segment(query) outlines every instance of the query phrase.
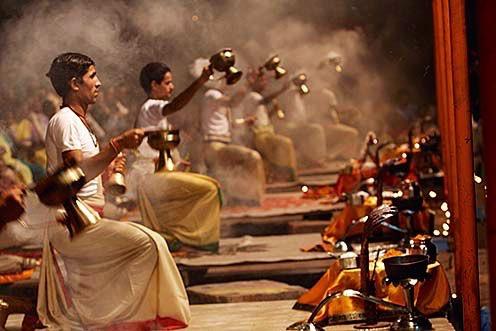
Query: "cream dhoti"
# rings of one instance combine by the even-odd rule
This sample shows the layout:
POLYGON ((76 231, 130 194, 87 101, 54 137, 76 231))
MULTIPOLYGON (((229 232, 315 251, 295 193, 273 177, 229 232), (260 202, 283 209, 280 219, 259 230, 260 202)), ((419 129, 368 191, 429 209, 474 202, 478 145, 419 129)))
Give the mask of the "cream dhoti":
POLYGON ((144 225, 156 231, 165 237, 170 247, 174 247, 175 242, 213 251, 217 251, 220 233, 220 204, 219 187, 217 181, 209 177, 199 174, 174 171, 172 172, 159 172, 144 177, 138 186, 138 202, 144 225))
POLYGON ((325 132, 326 136, 327 146, 327 152, 329 157, 333 159, 336 158, 341 158, 347 160, 351 158, 356 158, 359 153, 359 134, 358 130, 350 126, 338 123, 339 124, 330 124, 324 125, 325 132))
POLYGON ((206 141, 204 144, 204 158, 209 174, 220 181, 222 191, 228 203, 238 203, 259 205, 265 190, 265 174, 262 160, 259 153, 251 149, 238 145, 225 143, 217 141, 206 141))
POLYGON ((288 122, 284 121, 280 121, 276 126, 276 132, 288 137, 292 140, 294 146, 299 168, 317 166, 324 162, 326 157, 326 138, 324 130, 321 125, 317 124, 288 122))
POLYGON ((59 330, 93 330, 124 329, 127 324, 141 330, 165 330, 186 327, 190 317, 187 295, 178 270, 163 238, 158 234, 138 224, 104 219, 88 228, 71 240, 65 228, 61 226, 52 227, 47 230, 43 252, 43 262, 39 286, 38 311, 41 321, 51 329, 59 330))

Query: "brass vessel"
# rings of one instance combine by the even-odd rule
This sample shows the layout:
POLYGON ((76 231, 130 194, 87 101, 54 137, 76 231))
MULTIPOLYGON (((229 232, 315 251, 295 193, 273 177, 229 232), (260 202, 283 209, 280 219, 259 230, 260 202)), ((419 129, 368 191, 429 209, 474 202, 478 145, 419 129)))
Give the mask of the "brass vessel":
POLYGON ((309 93, 310 92, 309 88, 307 84, 307 75, 304 73, 299 73, 299 74, 295 76, 292 80, 293 83, 296 87, 301 95, 305 95, 309 93))
POLYGON ((264 69, 268 71, 274 71, 275 77, 275 79, 279 79, 286 75, 287 74, 287 70, 280 65, 281 60, 278 55, 273 55, 267 60, 266 61, 263 66, 260 67, 260 72, 264 69))
POLYGON ((179 145, 180 141, 180 137, 179 130, 157 130, 153 131, 146 132, 148 139, 148 143, 150 147, 158 151, 159 151, 159 157, 155 166, 155 172, 168 171, 174 171, 174 164, 171 153, 173 149, 179 145))
POLYGON ((64 208, 64 217, 61 222, 67 227, 71 238, 77 235, 89 226, 97 223, 100 219, 99 215, 82 201, 76 195, 86 182, 86 178, 82 169, 79 166, 76 165, 65 168, 61 168, 53 174, 41 180, 33 189, 43 204, 54 207, 62 205, 64 208))
POLYGON ((226 48, 221 50, 217 53, 211 56, 210 60, 210 64, 212 68, 218 71, 225 73, 226 83, 229 85, 236 84, 242 76, 242 72, 238 68, 234 67, 235 61, 235 56, 231 48, 226 48))

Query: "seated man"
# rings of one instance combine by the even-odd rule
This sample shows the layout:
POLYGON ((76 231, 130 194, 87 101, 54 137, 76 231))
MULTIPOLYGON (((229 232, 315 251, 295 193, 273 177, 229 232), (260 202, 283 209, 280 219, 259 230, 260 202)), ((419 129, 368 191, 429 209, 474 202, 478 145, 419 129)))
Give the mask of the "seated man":
MULTIPOLYGON (((36 294, 29 297, 13 295, 9 294, 8 296, 4 296, 0 295, 0 330, 4 330, 7 319, 10 314, 25 314, 22 325, 23 330, 34 330, 38 320, 36 312, 36 294)), ((25 193, 22 186, 12 186, 8 187, 2 186, 3 182, 0 186, 0 235, 6 227, 11 222, 19 219, 24 212, 25 206, 24 197, 25 193)), ((33 268, 30 264, 32 259, 28 259, 13 255, 5 254, 0 254, 0 281, 3 275, 19 274, 25 267, 33 268)))
POLYGON ((359 147, 360 137, 359 132, 356 128, 341 122, 338 110, 339 108, 336 96, 332 90, 325 88, 320 91, 320 94, 323 98, 323 104, 330 108, 328 110, 322 117, 322 125, 325 129, 327 142, 327 151, 330 159, 343 159, 347 161, 351 158, 356 158, 359 153, 359 147))
MULTIPOLYGON (((265 174, 261 157, 257 151, 231 143, 231 107, 238 104, 246 94, 246 89, 242 89, 230 97, 225 92, 227 86, 224 80, 218 80, 214 79, 207 84, 209 88, 203 95, 201 115, 201 127, 204 141, 203 155, 208 174, 219 180, 227 205, 259 205, 265 190, 265 174)), ((193 65, 192 73, 198 75, 193 65)), ((202 59, 198 59, 196 63, 201 63, 202 59)))
MULTIPOLYGON (((180 275, 163 237, 149 229, 138 224, 101 219, 95 224, 89 225, 71 239, 65 226, 49 227, 45 239, 38 297, 38 311, 41 321, 50 328, 68 330, 109 329, 153 329, 186 327, 190 314, 187 296, 180 275)), ((78 163, 85 173, 87 182, 78 194, 79 199, 88 205, 102 208, 103 200, 100 175, 113 159, 124 149, 137 147, 145 136, 142 129, 131 129, 116 137, 110 139, 110 144, 100 150, 98 142, 86 120, 88 107, 95 103, 101 84, 97 76, 93 60, 87 56, 76 53, 64 53, 55 58, 47 75, 56 91, 63 99, 63 108, 50 119, 47 131, 46 140, 49 173, 53 173, 59 166, 78 163)))
POLYGON ((316 167, 322 167, 325 165, 326 153, 326 139, 325 132, 321 124, 312 123, 308 116, 304 98, 297 88, 291 88, 281 99, 285 113, 285 118, 273 121, 276 132, 291 139, 294 145, 298 163, 298 168, 301 169, 316 167))
MULTIPOLYGON (((165 237, 171 250, 175 250, 184 245, 214 251, 218 250, 218 243, 220 235, 220 204, 219 187, 217 181, 212 178, 200 174, 177 171, 160 171, 153 174, 154 164, 153 160, 159 156, 159 152, 153 149, 144 141, 138 149, 140 154, 128 176, 129 180, 135 184, 138 202, 144 224, 156 231, 165 237)), ((180 110, 189 102, 196 92, 209 78, 212 73, 208 67, 203 68, 202 74, 192 84, 176 97, 169 101, 174 89, 172 73, 168 66, 162 63, 150 63, 142 68, 140 75, 140 83, 148 98, 142 106, 136 121, 136 127, 159 127, 167 129, 171 126, 167 120, 167 116, 180 110)), ((176 158, 180 158, 179 153, 173 153, 176 158)), ((183 166, 179 160, 177 167, 183 166)))
POLYGON ((295 151, 293 143, 289 138, 275 133, 274 128, 271 123, 267 106, 272 100, 289 88, 289 83, 287 83, 279 90, 270 95, 263 96, 262 94, 265 90, 267 85, 267 78, 264 73, 254 70, 248 73, 248 80, 251 91, 244 100, 242 105, 245 116, 256 118, 252 125, 252 144, 256 150, 260 153, 264 162, 268 181, 272 182, 285 181, 295 181, 297 176, 296 172, 297 164, 295 151))

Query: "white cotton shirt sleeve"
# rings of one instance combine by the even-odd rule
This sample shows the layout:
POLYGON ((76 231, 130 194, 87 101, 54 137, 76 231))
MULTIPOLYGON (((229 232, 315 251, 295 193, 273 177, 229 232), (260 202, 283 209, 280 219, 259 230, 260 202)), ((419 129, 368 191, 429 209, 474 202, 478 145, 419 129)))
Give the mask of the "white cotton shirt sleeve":
MULTIPOLYGON (((137 119, 136 123, 136 127, 146 129, 156 128, 169 129, 169 124, 166 118, 163 114, 163 109, 169 102, 165 100, 153 99, 147 99, 143 104, 140 109, 137 119)), ((138 150, 142 157, 148 158, 152 159, 157 157, 159 153, 151 148, 148 144, 148 139, 146 136, 138 149, 138 150)))
POLYGON ((165 116, 163 116, 163 109, 169 102, 165 100, 151 99, 147 99, 143 104, 140 109, 137 119, 136 123, 136 127, 140 128, 155 127, 159 125, 167 127, 167 122, 165 116))
MULTIPOLYGON (((50 174, 63 165, 62 153, 67 151, 76 150, 81 150, 84 159, 89 158, 99 153, 99 148, 97 139, 91 131, 87 128, 79 117, 69 108, 65 107, 51 117, 47 128, 46 141, 47 165, 47 170, 50 174)), ((85 184, 78 194, 79 196, 86 197, 92 196, 98 192, 99 184, 99 179, 98 177, 85 184)))
POLYGON ((271 124, 268 114, 268 110, 266 105, 262 104, 263 96, 259 93, 251 91, 245 99, 243 103, 244 110, 245 116, 255 115, 256 119, 254 125, 256 127, 262 127, 267 126, 271 124))

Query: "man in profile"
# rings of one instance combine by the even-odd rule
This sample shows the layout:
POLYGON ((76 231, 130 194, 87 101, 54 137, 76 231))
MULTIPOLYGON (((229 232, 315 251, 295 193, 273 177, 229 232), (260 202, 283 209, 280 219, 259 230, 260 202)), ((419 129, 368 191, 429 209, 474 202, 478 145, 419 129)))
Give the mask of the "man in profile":
MULTIPOLYGON (((186 327, 190 317, 187 295, 179 273, 162 236, 139 224, 102 219, 85 228, 71 240, 64 226, 49 227, 45 239, 38 297, 38 311, 41 321, 50 328, 66 330, 83 329, 154 329, 186 327), (65 273, 61 274, 58 265, 63 265, 65 273)), ((93 60, 85 55, 77 53, 64 53, 54 59, 47 75, 56 91, 63 99, 62 108, 49 121, 46 138, 49 174, 64 165, 78 164, 85 173, 87 182, 77 196, 89 206, 101 207, 103 203, 100 175, 121 151, 138 147, 144 136, 143 129, 131 129, 111 139, 109 144, 100 149, 99 143, 86 119, 89 106, 95 103, 101 86, 93 60)))

